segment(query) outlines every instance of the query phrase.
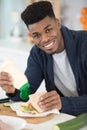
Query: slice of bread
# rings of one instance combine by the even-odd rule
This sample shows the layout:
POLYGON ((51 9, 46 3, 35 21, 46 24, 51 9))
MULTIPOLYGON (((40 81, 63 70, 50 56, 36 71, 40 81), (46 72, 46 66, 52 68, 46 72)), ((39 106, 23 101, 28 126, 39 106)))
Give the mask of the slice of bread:
POLYGON ((13 60, 9 59, 10 60, 6 60, 0 67, 0 72, 3 72, 1 71, 10 73, 13 79, 13 84, 15 88, 20 89, 21 86, 28 82, 28 81, 26 77, 22 71, 17 67, 13 60))
POLYGON ((30 101, 34 108, 40 113, 44 112, 44 110, 39 107, 38 102, 41 96, 47 92, 45 91, 43 92, 41 92, 29 95, 30 101))

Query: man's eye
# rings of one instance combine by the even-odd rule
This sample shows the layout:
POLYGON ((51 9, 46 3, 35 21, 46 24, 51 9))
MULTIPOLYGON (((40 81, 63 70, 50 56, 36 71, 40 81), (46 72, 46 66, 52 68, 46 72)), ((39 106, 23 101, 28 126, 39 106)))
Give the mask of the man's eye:
POLYGON ((33 38, 39 38, 40 36, 38 33, 37 35, 33 35, 33 38))
POLYGON ((33 38, 37 37, 38 36, 34 35, 33 38))
POLYGON ((47 33, 51 31, 51 29, 47 29, 46 32, 47 33))

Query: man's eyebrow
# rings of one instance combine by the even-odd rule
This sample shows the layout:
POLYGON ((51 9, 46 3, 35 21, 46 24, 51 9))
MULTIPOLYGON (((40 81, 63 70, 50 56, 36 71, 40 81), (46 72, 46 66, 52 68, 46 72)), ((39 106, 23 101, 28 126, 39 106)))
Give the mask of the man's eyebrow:
POLYGON ((44 28, 44 30, 51 26, 50 24, 48 25, 44 28))
POLYGON ((34 35, 38 34, 38 32, 33 32, 32 35, 34 35))

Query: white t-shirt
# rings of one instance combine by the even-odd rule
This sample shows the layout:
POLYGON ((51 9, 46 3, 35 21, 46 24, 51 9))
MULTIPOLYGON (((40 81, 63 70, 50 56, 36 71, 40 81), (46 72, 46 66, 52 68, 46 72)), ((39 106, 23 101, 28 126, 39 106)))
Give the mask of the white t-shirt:
POLYGON ((54 66, 53 64, 54 68, 54 80, 55 84, 58 88, 63 94, 65 96, 69 96, 67 97, 74 96, 78 96, 78 93, 76 89, 76 84, 74 76, 70 65, 67 57, 66 51, 65 50, 60 53, 54 54, 53 55, 53 60, 54 66))

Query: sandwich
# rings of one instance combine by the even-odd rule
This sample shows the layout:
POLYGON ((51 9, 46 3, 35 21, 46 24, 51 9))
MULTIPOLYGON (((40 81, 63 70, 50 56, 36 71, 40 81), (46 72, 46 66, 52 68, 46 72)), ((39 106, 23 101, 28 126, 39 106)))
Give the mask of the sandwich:
POLYGON ((17 67, 19 66, 16 66, 16 65, 12 59, 9 59, 5 61, 0 67, 0 72, 5 72, 10 73, 13 79, 13 84, 15 88, 20 89, 24 84, 28 82, 27 78, 26 77, 22 71, 17 67))
POLYGON ((25 113, 27 113, 33 115, 39 114, 39 113, 33 106, 30 102, 26 102, 28 103, 24 103, 20 106, 20 110, 25 113))
POLYGON ((25 103, 22 104, 21 107, 20 107, 22 112, 26 112, 30 114, 39 114, 45 111, 39 107, 38 103, 39 99, 42 95, 46 93, 46 91, 43 92, 37 93, 29 95, 29 100, 30 98, 29 102, 25 103))

